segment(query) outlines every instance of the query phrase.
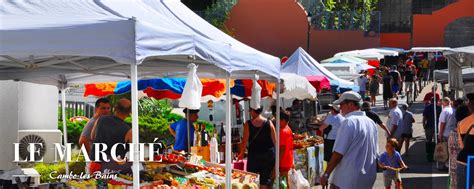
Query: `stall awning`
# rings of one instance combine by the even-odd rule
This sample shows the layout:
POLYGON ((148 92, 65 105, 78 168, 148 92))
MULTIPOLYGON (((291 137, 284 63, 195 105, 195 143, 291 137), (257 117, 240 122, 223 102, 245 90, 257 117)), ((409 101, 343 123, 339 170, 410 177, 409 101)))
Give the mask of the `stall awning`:
POLYGON ((414 47, 409 50, 411 52, 440 52, 445 51, 451 49, 448 47, 414 47))
MULTIPOLYGON (((153 97, 159 99, 165 98, 172 99, 179 99, 184 89, 186 83, 186 79, 182 78, 162 78, 158 79, 138 80, 138 90, 143 90, 148 96, 153 97)), ((101 83, 85 84, 84 96, 105 96, 113 94, 121 94, 125 93, 130 92, 131 85, 130 81, 123 81, 119 82, 113 82, 101 83)), ((202 96, 206 96, 210 95, 219 98, 225 93, 225 80, 207 79, 200 79, 203 85, 203 89, 202 96)))
MULTIPOLYGON (((290 99, 295 98, 301 100, 308 99, 315 100, 316 98, 316 89, 312 85, 305 77, 299 76, 295 74, 286 73, 282 73, 280 78, 283 80, 283 86, 284 92, 279 96, 286 99, 290 99)), ((276 98, 275 96, 274 94, 274 98, 276 98)))
MULTIPOLYGON (((384 54, 380 54, 379 50, 374 49, 370 50, 371 49, 366 49, 364 50, 357 50, 342 52, 338 53, 334 55, 335 57, 340 56, 345 56, 347 55, 356 57, 368 60, 375 59, 375 60, 379 60, 384 58, 384 54)), ((397 54, 398 56, 398 53, 397 54)))

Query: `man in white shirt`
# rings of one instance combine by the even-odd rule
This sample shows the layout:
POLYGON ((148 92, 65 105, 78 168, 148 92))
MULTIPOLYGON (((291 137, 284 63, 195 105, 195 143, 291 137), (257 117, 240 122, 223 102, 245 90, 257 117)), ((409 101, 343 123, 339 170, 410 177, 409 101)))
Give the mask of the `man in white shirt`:
POLYGON ((390 138, 396 138, 397 140, 401 139, 401 135, 403 130, 402 128, 403 120, 403 116, 402 112, 398 106, 398 100, 395 98, 393 98, 389 100, 389 106, 390 110, 389 115, 387 122, 387 126, 390 131, 391 135, 386 137, 390 138))
POLYGON ((448 137, 450 132, 453 130, 456 125, 456 122, 453 109, 451 106, 451 101, 448 97, 444 97, 442 101, 443 110, 442 111, 439 117, 439 125, 438 142, 447 142, 448 137))
POLYGON ((359 93, 361 96, 362 100, 366 99, 365 98, 366 90, 367 90, 368 80, 367 75, 367 71, 362 71, 362 75, 356 79, 356 83, 359 87, 359 93))
POLYGON ((376 161, 378 150, 377 125, 360 110, 362 102, 361 96, 355 92, 349 91, 342 94, 340 98, 332 104, 340 105, 341 114, 346 118, 343 122, 337 133, 337 138, 335 142, 332 156, 326 170, 320 179, 320 183, 324 186, 328 184, 328 179, 332 189, 372 189, 376 178, 376 161))
POLYGON ((324 121, 320 125, 319 130, 324 132, 325 130, 329 130, 329 132, 325 131, 328 133, 324 140, 324 161, 329 162, 331 158, 332 154, 333 147, 335 142, 338 130, 340 127, 345 118, 340 114, 340 110, 338 105, 334 105, 330 104, 331 109, 330 110, 330 115, 328 115, 324 121))

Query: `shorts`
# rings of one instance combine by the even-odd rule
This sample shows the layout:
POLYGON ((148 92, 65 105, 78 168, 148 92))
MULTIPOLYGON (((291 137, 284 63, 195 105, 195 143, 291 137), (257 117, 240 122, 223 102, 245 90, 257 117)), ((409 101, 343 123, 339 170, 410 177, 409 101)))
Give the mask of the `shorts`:
POLYGON ((398 84, 393 84, 392 87, 392 91, 393 93, 397 93, 398 92, 400 88, 398 84))
POLYGON ((335 143, 335 140, 325 139, 324 140, 324 161, 329 162, 331 158, 333 150, 333 147, 335 143))
POLYGON ((408 90, 413 91, 413 82, 405 82, 406 90, 410 89, 408 90))
POLYGON ((269 186, 272 182, 272 177, 271 179, 273 168, 274 170, 275 162, 275 155, 272 149, 271 151, 263 152, 249 152, 248 156, 247 167, 247 171, 250 172, 256 173, 260 175, 260 185, 265 185, 269 186))
POLYGON ((401 136, 402 140, 404 138, 409 139, 413 138, 412 135, 412 133, 405 133, 401 134, 401 136))
POLYGON ((397 175, 385 175, 383 176, 384 186, 386 187, 391 186, 392 182, 393 179, 394 183, 400 182, 401 184, 401 178, 400 174, 395 174, 397 175))

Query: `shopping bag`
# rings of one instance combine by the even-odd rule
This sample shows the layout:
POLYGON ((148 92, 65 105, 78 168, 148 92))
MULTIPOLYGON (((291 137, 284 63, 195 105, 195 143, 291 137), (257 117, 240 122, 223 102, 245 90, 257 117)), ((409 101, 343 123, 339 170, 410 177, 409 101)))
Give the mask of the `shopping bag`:
POLYGON ((310 185, 307 179, 305 179, 300 170, 297 170, 296 173, 296 188, 301 189, 309 189, 310 187, 310 185))
POLYGON ((436 145, 433 159, 436 161, 442 162, 446 162, 448 159, 448 153, 447 146, 447 142, 441 142, 436 145))
POLYGON ((233 168, 236 169, 240 170, 244 170, 244 164, 243 160, 237 160, 233 162, 233 168))
POLYGON ((297 188, 296 185, 297 180, 296 171, 295 169, 290 169, 290 171, 288 173, 288 184, 289 188, 293 189, 297 188))

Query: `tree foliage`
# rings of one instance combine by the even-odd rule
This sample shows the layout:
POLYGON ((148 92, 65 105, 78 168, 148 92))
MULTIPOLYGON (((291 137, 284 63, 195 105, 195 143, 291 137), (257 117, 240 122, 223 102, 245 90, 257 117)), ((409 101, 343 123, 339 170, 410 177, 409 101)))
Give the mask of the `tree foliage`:
POLYGON ((225 24, 225 23, 229 18, 230 11, 237 2, 237 0, 216 0, 212 5, 207 8, 204 12, 203 18, 214 26, 218 28, 222 31, 231 36, 233 36, 233 30, 229 29, 225 24))

